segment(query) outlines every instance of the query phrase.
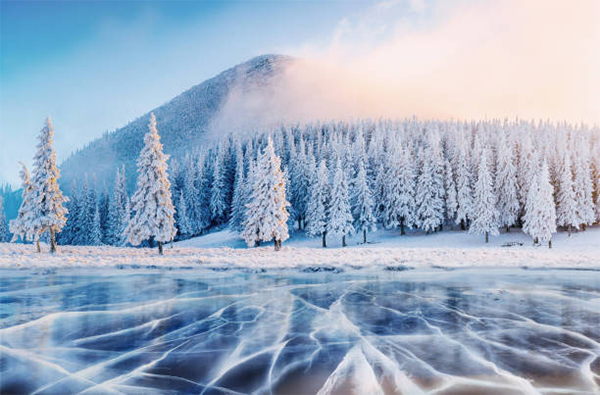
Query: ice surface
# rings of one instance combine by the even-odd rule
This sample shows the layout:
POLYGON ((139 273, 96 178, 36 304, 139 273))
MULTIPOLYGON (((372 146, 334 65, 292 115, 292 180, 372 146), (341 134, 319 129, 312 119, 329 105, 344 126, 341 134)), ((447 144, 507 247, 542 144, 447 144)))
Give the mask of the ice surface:
POLYGON ((0 282, 0 393, 116 393, 139 394, 162 393, 231 394, 239 393, 354 394, 413 394, 598 393, 600 386, 600 271, 498 269, 385 271, 381 270, 349 270, 342 273, 290 271, 251 273, 201 270, 139 271, 106 270, 2 271, 0 282))

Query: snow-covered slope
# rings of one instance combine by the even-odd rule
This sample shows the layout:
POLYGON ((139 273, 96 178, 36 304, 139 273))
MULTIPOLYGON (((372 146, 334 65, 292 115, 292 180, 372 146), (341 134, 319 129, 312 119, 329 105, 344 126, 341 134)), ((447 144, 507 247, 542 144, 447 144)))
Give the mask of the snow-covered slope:
POLYGON ((66 189, 70 189, 72 179, 81 179, 86 172, 91 178, 94 173, 99 182, 106 181, 109 185, 113 182, 117 166, 125 164, 130 189, 135 183, 135 161, 143 145, 143 136, 147 132, 150 112, 154 112, 157 118, 157 125, 165 152, 176 158, 192 147, 200 145, 206 137, 206 130, 233 88, 237 92, 250 92, 253 88, 270 84, 276 76, 280 75, 286 65, 293 61, 293 58, 280 55, 262 55, 227 70, 218 75, 195 86, 184 92, 167 103, 141 116, 124 127, 107 134, 89 144, 68 158, 61 166, 61 184, 66 189))
POLYGON ((358 244, 359 237, 350 238, 348 247, 340 249, 338 240, 329 240, 330 249, 319 248, 319 239, 307 239, 298 235, 284 244, 281 252, 275 252, 272 245, 249 249, 245 248, 239 236, 228 231, 220 231, 165 247, 165 256, 157 256, 157 249, 71 246, 60 246, 57 254, 36 253, 33 245, 0 243, 0 268, 100 267, 149 268, 204 268, 220 270, 233 269, 253 270, 294 268, 304 270, 349 270, 370 267, 378 267, 389 270, 402 270, 408 267, 508 267, 600 269, 600 227, 596 226, 584 232, 573 234, 570 238, 564 233, 555 234, 553 249, 532 246, 531 239, 520 232, 505 234, 492 238, 489 244, 484 243, 482 237, 458 231, 441 232, 433 235, 418 234, 400 237, 396 231, 380 231, 371 235, 372 244, 358 244), (503 246, 503 244, 516 242, 524 245, 503 246))

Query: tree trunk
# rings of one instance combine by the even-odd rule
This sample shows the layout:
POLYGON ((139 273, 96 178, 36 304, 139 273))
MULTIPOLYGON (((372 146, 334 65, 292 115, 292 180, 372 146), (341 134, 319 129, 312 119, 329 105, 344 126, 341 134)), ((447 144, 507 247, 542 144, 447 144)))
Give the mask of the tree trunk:
POLYGON ((364 230, 363 231, 363 243, 366 244, 367 242, 367 233, 366 229, 364 230))
POLYGON ((583 231, 586 231, 586 225, 584 222, 581 226, 583 231))
POLYGON ((275 251, 280 251, 281 249, 281 240, 274 239, 274 247, 275 251))
POLYGON ((342 237, 342 247, 346 247, 346 237, 344 234, 342 237))
POLYGON ((568 235, 570 238, 571 234, 571 225, 568 225, 568 235))
POLYGON ((465 223, 464 219, 461 219, 460 226, 463 231, 467 229, 465 227, 465 223))
POLYGON ((535 237, 534 240, 534 245, 535 245, 539 244, 539 240, 538 237, 535 237))
POLYGON ((149 247, 152 248, 154 247, 154 236, 151 236, 149 240, 149 247))
POLYGON ((325 248, 327 247, 326 242, 326 232, 323 232, 322 235, 322 247, 325 248))
POLYGON ((553 241, 549 240, 549 244, 547 245, 549 245, 549 249, 553 248, 552 247, 552 242, 553 241))
POLYGON ((488 243, 489 243, 489 232, 485 232, 485 242, 488 243))
POLYGON ((39 239, 39 237, 37 237, 36 240, 37 252, 40 253, 41 251, 39 239))
POLYGON ((163 255, 163 245, 161 241, 158 241, 158 247, 159 255, 163 255))
POLYGON ((50 242, 51 246, 50 251, 51 253, 55 253, 56 251, 56 246, 55 233, 54 229, 50 228, 50 242))
POLYGON ((298 217, 298 229, 301 230, 302 228, 302 219, 300 214, 298 217))
POLYGON ((506 227, 506 233, 510 233, 510 227, 508 224, 506 227))
POLYGON ((404 218, 401 218, 400 225, 401 231, 401 235, 405 235, 405 229, 404 222, 404 218))

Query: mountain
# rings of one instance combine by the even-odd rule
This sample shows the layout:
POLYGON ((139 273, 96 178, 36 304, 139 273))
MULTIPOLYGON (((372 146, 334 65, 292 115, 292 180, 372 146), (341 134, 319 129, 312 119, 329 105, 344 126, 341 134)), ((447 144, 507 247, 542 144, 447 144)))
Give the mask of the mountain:
POLYGON ((234 89, 242 94, 251 92, 255 88, 271 84, 294 59, 284 55, 262 55, 227 70, 189 89, 165 104, 146 113, 122 128, 106 134, 90 143, 73 154, 61 164, 61 183, 64 189, 69 191, 73 180, 82 180, 85 174, 96 177, 100 186, 105 181, 110 186, 114 180, 115 172, 120 164, 125 164, 129 188, 133 188, 136 180, 136 160, 143 145, 143 138, 148 129, 150 112, 154 112, 157 119, 157 125, 165 151, 174 158, 178 158, 192 148, 200 146, 207 138, 207 128, 214 119, 230 94, 234 89))

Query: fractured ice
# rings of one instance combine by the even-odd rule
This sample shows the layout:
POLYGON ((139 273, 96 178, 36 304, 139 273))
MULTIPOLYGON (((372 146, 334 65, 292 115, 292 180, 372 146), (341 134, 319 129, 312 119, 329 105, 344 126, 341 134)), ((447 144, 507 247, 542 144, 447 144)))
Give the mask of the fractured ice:
POLYGON ((0 282, 0 393, 62 393, 143 394, 162 393, 228 394, 245 393, 343 394, 598 393, 600 389, 600 272, 566 271, 486 270, 353 271, 342 273, 318 272, 280 272, 252 273, 201 271, 100 271, 91 274, 78 270, 41 273, 22 271, 2 271, 0 282))

